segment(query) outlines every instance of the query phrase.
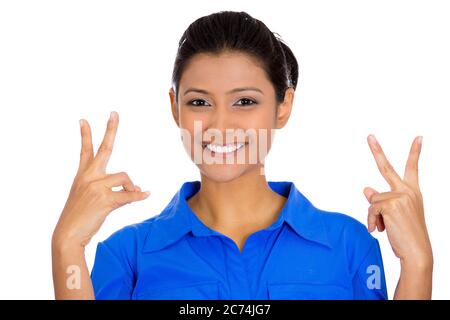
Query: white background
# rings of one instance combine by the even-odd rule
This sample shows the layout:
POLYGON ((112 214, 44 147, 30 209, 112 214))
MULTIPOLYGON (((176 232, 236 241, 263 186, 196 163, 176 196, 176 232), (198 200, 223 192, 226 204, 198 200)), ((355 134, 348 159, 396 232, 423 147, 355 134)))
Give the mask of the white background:
MULTIPOLYGON (((448 1, 189 1, 0 1, 0 137, 1 141, 0 228, 0 299, 53 299, 50 246, 52 232, 65 202, 79 161, 80 137, 78 119, 84 118, 91 122, 95 151, 103 136, 110 110, 119 111, 120 123, 117 138, 107 172, 127 171, 136 184, 153 193, 147 200, 126 206, 112 213, 87 248, 87 265, 92 266, 96 244, 123 226, 144 220, 160 212, 185 180, 199 180, 198 171, 183 149, 178 130, 171 116, 168 91, 178 41, 189 24, 199 17, 222 10, 245 11, 281 35, 294 52, 300 65, 299 83, 290 123, 275 136, 275 144, 267 160, 267 179, 294 181, 298 188, 319 208, 346 213, 365 223, 368 205, 362 191, 365 186, 388 192, 388 186, 379 173, 366 142, 368 133, 375 134, 401 176, 410 145, 416 135, 423 135, 420 175, 428 226, 434 250, 434 299, 450 299, 450 280, 448 182, 450 178, 450 112, 450 7, 448 1)), ((374 233, 381 243, 387 279, 389 298, 393 297, 400 270, 385 233, 374 233)))

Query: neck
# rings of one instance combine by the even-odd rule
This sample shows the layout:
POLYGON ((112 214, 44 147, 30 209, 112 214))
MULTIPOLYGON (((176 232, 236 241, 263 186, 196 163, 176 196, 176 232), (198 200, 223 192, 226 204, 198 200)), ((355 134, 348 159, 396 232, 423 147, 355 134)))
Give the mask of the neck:
POLYGON ((265 176, 260 174, 260 169, 257 168, 234 180, 227 182, 218 182, 210 179, 202 174, 201 179, 201 185, 200 189, 193 197, 188 200, 190 207, 205 224, 217 230, 233 230, 237 228, 245 228, 260 229, 268 226, 275 221, 285 202, 286 198, 273 191, 269 186, 265 176))

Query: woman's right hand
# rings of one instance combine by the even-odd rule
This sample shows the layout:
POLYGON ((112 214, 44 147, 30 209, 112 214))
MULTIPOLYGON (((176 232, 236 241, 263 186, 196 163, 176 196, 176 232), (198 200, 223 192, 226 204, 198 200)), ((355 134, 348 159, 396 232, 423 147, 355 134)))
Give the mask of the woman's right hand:
POLYGON ((89 124, 86 120, 80 120, 82 143, 79 167, 71 188, 67 201, 53 233, 52 244, 59 247, 77 246, 86 247, 93 235, 97 232, 109 213, 125 204, 146 199, 150 192, 141 192, 140 188, 134 185, 128 175, 124 172, 112 174, 106 174, 105 172, 108 161, 111 155, 118 126, 119 118, 117 112, 111 112, 103 142, 94 158, 91 132, 89 124), (121 191, 111 191, 112 187, 118 187, 123 186, 121 191))

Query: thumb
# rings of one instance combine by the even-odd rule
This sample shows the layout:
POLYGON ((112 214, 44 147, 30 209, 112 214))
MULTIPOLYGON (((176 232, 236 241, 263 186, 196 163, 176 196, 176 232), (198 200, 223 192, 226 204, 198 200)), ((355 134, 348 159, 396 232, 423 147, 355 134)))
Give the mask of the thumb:
POLYGON ((378 194, 379 192, 372 188, 368 187, 366 187, 363 192, 368 202, 371 203, 371 199, 374 194, 378 194))
POLYGON ((147 199, 150 194, 149 190, 145 192, 139 191, 128 191, 120 190, 122 191, 113 192, 113 196, 116 203, 120 206, 131 203, 131 202, 140 201, 147 199))

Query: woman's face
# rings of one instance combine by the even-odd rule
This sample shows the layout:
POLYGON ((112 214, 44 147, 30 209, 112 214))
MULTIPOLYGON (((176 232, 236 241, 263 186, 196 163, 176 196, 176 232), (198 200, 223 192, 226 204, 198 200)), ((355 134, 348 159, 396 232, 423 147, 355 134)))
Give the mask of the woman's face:
POLYGON ((173 116, 181 131, 185 149, 199 168, 202 174, 213 180, 223 182, 234 180, 252 170, 261 169, 265 157, 270 149, 274 130, 283 127, 287 121, 292 107, 294 92, 293 88, 287 89, 284 102, 277 106, 274 87, 267 77, 265 72, 251 56, 236 52, 224 52, 219 55, 197 54, 190 60, 182 74, 179 85, 178 100, 178 106, 175 100, 173 89, 169 92, 171 100, 173 116))

